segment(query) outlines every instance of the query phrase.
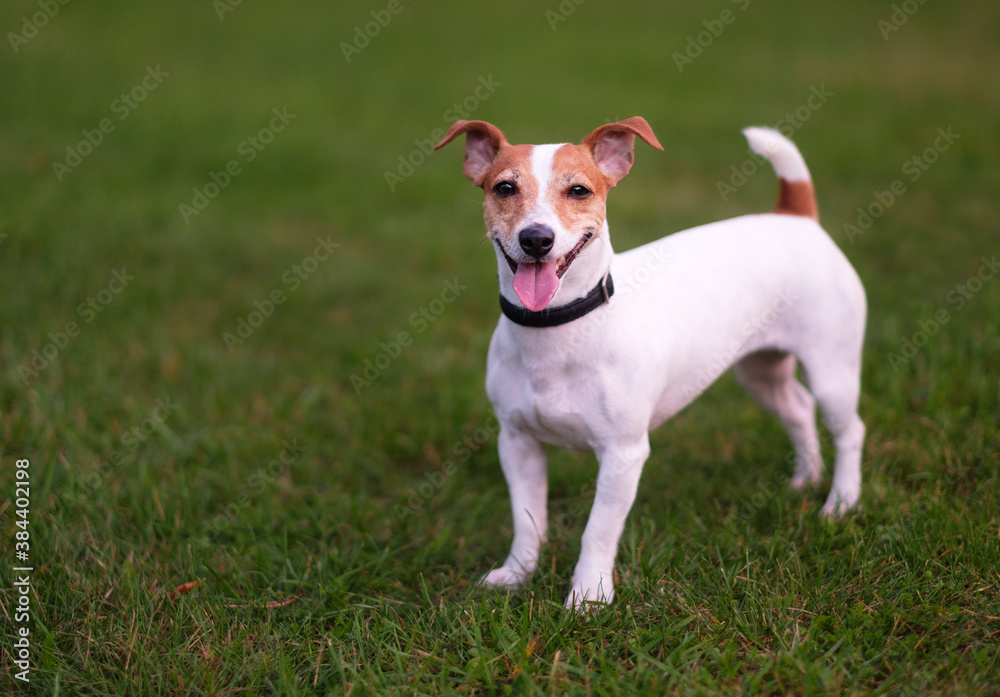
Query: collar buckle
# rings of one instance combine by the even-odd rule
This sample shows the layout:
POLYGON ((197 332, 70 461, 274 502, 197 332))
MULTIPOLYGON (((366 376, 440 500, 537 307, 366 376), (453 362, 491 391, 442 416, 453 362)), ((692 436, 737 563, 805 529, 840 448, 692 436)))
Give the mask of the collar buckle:
MULTIPOLYGON (((603 277, 600 285, 604 301, 604 303, 610 303, 610 295, 608 287, 608 283, 610 276, 610 269, 603 277)), ((613 294, 613 285, 611 291, 613 294)))

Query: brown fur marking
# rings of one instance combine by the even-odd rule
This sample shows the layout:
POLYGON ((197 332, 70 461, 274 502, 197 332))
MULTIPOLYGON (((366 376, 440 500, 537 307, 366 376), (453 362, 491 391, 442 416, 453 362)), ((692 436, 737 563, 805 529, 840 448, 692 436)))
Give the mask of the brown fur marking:
POLYGON ((803 216, 818 220, 818 209, 813 186, 810 181, 789 181, 779 178, 779 190, 778 199, 774 213, 803 216))

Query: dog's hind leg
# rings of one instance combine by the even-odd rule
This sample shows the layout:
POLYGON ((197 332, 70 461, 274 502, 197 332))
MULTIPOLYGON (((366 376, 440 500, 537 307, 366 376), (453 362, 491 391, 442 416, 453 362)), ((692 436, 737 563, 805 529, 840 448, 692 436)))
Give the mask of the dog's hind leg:
POLYGON ((547 466, 543 445, 536 439, 503 425, 498 437, 498 452, 509 490, 513 519, 514 537, 510 553, 501 567, 492 570, 481 579, 480 585, 507 588, 515 588, 523 584, 537 567, 540 546, 545 541, 547 528, 547 466))
POLYGON ((866 429, 857 412, 860 392, 860 366, 844 366, 836 369, 825 367, 814 376, 810 371, 810 384, 824 418, 824 423, 831 432, 836 449, 833 483, 822 513, 827 516, 834 516, 844 513, 856 504, 861 491, 861 462, 863 445, 866 429))
POLYGON ((787 431, 794 448, 796 465, 790 485, 795 489, 818 483, 822 475, 823 466, 815 417, 815 400, 810 392, 795 378, 796 364, 795 356, 789 353, 776 351, 761 351, 746 356, 735 365, 734 371, 739 381, 753 398, 765 408, 777 414, 787 431))

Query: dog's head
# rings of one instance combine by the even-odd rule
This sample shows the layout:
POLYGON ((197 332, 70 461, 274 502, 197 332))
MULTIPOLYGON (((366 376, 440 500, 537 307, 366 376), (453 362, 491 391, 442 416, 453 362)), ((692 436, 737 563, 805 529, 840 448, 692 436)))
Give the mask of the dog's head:
POLYGON ((639 116, 598 127, 579 144, 529 145, 511 145, 498 128, 486 122, 460 120, 453 125, 435 149, 442 147, 461 134, 466 134, 464 174, 485 192, 484 217, 488 236, 496 246, 502 282, 509 282, 524 308, 538 312, 549 306, 571 268, 589 285, 608 269, 583 269, 587 246, 606 229, 606 200, 608 191, 627 175, 632 165, 635 135, 657 149, 662 148, 646 121, 639 116))

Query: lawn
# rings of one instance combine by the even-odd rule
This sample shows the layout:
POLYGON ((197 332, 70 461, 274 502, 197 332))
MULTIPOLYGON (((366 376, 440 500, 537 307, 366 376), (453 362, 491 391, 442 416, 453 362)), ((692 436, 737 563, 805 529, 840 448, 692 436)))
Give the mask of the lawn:
POLYGON ((221 0, 151 3, 8 0, 0 9, 0 298, 0 517, 5 547, 0 582, 3 694, 341 695, 448 694, 1000 695, 1000 273, 1000 7, 995 1, 622 3, 314 2, 261 3, 221 0), (491 120, 514 142, 577 141, 601 123, 639 114, 647 118, 666 151, 637 146, 635 166, 608 201, 613 242, 620 251, 695 224, 771 208, 777 188, 772 173, 751 161, 739 129, 752 124, 781 125, 801 147, 816 184, 821 220, 864 279, 869 303, 861 411, 868 428, 861 509, 834 523, 818 518, 828 482, 806 495, 787 491, 789 443, 777 419, 761 411, 728 375, 651 438, 653 447, 619 552, 617 600, 592 615, 562 609, 594 490, 596 463, 590 454, 550 452, 551 529, 541 568, 524 590, 507 594, 475 589, 475 580, 507 555, 512 523, 484 381, 486 348, 498 315, 494 253, 484 244, 479 192, 461 174, 461 148, 428 149, 456 117, 491 120), (27 669, 16 665, 27 630, 27 669), (15 484, 31 486, 26 508, 15 484))

